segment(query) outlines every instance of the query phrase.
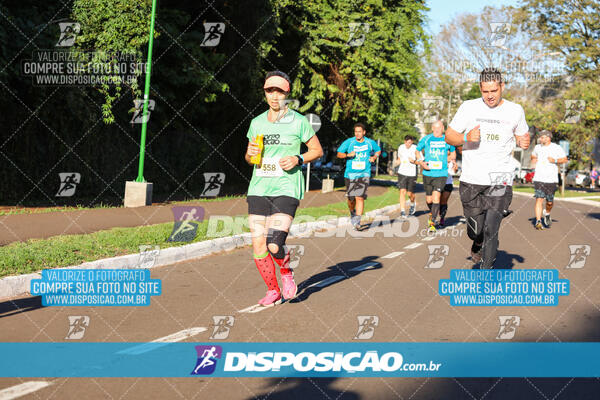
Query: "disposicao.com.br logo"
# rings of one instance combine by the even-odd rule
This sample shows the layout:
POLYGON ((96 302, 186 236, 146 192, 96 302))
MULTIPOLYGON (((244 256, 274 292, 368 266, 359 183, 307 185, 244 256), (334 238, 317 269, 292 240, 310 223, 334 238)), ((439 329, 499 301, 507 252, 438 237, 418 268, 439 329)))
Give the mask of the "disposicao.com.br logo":
POLYGON ((225 375, 250 373, 254 376, 260 375, 269 376, 283 373, 287 376, 312 374, 312 376, 338 374, 342 375, 357 373, 365 374, 388 373, 394 372, 398 373, 419 371, 426 372, 438 372, 442 364, 431 361, 424 363, 405 363, 402 354, 395 352, 382 352, 374 350, 361 351, 340 352, 336 351, 311 352, 307 351, 297 353, 272 351, 256 352, 240 352, 236 351, 226 352, 221 356, 223 364, 221 372, 225 375))

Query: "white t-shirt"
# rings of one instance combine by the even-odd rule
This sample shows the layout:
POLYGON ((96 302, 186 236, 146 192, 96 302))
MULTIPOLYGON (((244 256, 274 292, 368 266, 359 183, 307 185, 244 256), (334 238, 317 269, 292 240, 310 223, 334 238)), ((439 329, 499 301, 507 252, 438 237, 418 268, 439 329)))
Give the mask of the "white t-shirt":
POLYGON ((546 146, 540 144, 536 145, 532 153, 532 155, 537 157, 537 161, 535 169, 535 173, 533 178, 533 182, 558 183, 558 167, 556 164, 548 162, 548 157, 552 157, 556 160, 566 157, 566 154, 561 146, 555 143, 551 143, 546 146))
POLYGON ((454 166, 454 162, 452 161, 448 161, 448 176, 446 182, 446 184, 453 184, 453 178, 454 166))
POLYGON ((398 173, 407 176, 416 176, 417 169, 416 164, 410 163, 409 159, 416 160, 416 145, 412 144, 408 149, 404 143, 398 147, 398 159, 400 163, 398 169, 398 173))
MULTIPOLYGON (((502 104, 494 108, 488 107, 481 98, 466 101, 461 105, 450 124, 451 128, 460 133, 468 132, 476 126, 480 124, 481 142, 469 142, 463 146, 461 182, 483 185, 492 185, 492 179, 496 180, 501 176, 513 176, 514 168, 511 161, 511 154, 515 146, 515 140, 514 135, 521 136, 527 134, 529 129, 525 119, 524 110, 520 105, 503 99, 502 104)), ((512 179, 501 179, 506 182, 512 186, 512 179)))

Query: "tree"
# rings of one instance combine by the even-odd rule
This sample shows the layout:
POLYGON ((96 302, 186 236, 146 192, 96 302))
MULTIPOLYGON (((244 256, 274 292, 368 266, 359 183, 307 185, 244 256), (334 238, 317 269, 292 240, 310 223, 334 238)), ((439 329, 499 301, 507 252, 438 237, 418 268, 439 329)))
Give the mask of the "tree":
POLYGON ((591 78, 595 77, 600 66, 600 20, 599 16, 600 4, 599 0, 524 0, 519 12, 516 16, 518 21, 528 27, 538 40, 543 41, 551 50, 560 52, 566 58, 566 65, 569 73, 586 78, 591 78))
POLYGON ((390 140, 398 136, 398 130, 410 125, 413 118, 408 102, 409 95, 422 85, 422 67, 420 56, 429 46, 423 29, 425 8, 424 1, 392 1, 378 0, 338 2, 323 0, 308 0, 296 1, 286 0, 273 3, 282 20, 279 38, 300 40, 281 40, 279 50, 282 58, 293 59, 292 68, 294 77, 292 96, 301 100, 301 111, 311 110, 321 115, 322 119, 333 122, 336 128, 331 132, 339 142, 340 130, 347 132, 347 128, 357 120, 366 122, 376 137, 390 140))

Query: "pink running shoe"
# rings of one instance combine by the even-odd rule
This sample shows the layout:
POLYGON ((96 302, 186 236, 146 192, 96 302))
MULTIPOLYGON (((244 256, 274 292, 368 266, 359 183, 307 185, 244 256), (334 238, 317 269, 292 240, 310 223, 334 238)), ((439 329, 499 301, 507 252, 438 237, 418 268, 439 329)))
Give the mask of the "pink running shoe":
POLYGON ((281 295, 278 291, 274 290, 268 290, 265 297, 259 300, 258 303, 259 304, 266 307, 271 306, 273 306, 282 302, 281 295))
POLYGON ((296 297, 297 292, 298 288, 294 280, 293 272, 287 274, 281 274, 282 288, 282 294, 284 298, 288 301, 296 297))

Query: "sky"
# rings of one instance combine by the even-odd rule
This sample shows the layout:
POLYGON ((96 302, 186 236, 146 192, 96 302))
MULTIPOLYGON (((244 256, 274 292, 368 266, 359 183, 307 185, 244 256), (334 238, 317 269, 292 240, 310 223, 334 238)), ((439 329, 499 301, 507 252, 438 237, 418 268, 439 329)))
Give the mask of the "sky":
POLYGON ((516 6, 520 2, 516 0, 426 0, 427 6, 431 9, 428 13, 429 20, 429 29, 432 34, 437 34, 440 30, 440 26, 445 24, 453 19, 454 16, 467 12, 472 13, 481 11, 486 5, 498 7, 504 5, 508 5, 516 6))

